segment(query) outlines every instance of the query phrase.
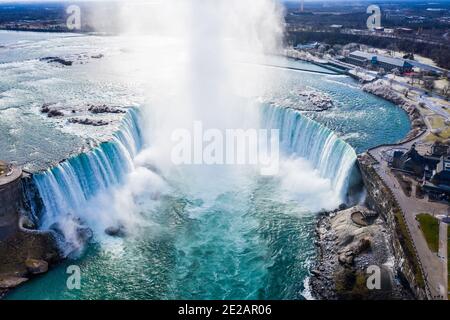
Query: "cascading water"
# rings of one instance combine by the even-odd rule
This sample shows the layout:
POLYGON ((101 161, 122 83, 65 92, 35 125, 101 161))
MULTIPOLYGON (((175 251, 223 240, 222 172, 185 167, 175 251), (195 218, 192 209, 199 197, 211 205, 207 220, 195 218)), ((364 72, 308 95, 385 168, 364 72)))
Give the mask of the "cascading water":
POLYGON ((78 249, 81 245, 77 232, 80 222, 75 219, 81 217, 89 201, 101 193, 124 182, 125 175, 133 169, 133 159, 142 146, 142 142, 138 111, 134 109, 129 109, 123 119, 119 130, 113 134, 111 141, 102 143, 91 151, 75 156, 44 172, 33 175, 33 179, 44 207, 41 214, 34 213, 35 216, 41 216, 40 223, 40 229, 58 228, 64 237, 64 242, 71 245, 73 249, 78 249))
MULTIPOLYGON (((133 160, 142 146, 142 141, 137 110, 130 109, 124 118, 120 129, 113 136, 112 141, 103 143, 89 152, 84 153, 65 161, 53 168, 33 176, 34 181, 44 206, 41 216, 40 225, 42 229, 56 228, 62 232, 64 237, 64 244, 69 244, 67 251, 80 248, 82 244, 78 238, 78 234, 81 221, 77 220, 86 211, 86 207, 90 200, 110 189, 118 186, 124 183, 125 175, 134 168, 133 160)), ((350 175, 355 163, 356 155, 353 149, 327 128, 293 110, 263 105, 261 109, 263 127, 280 129, 280 145, 287 156, 304 158, 312 164, 313 168, 318 170, 320 177, 330 180, 334 190, 341 195, 341 200, 344 201, 350 175)))
MULTIPOLYGON (((263 127, 280 129, 284 154, 281 158, 279 176, 259 176, 253 169, 216 166, 174 166, 170 157, 171 135, 175 129, 191 128, 193 121, 202 121, 205 129, 259 128, 259 110, 250 108, 269 95, 271 101, 280 101, 286 94, 277 95, 280 70, 250 66, 244 62, 266 65, 273 60, 267 54, 276 53, 283 38, 283 11, 274 0, 247 1, 233 0, 167 0, 159 1, 126 1, 117 26, 124 34, 114 37, 77 36, 78 42, 57 42, 57 51, 64 48, 71 55, 85 49, 86 42, 92 42, 95 49, 105 53, 104 57, 85 65, 77 65, 53 76, 65 85, 57 90, 72 98, 74 86, 81 105, 91 103, 92 95, 107 103, 140 105, 146 146, 142 147, 137 115, 133 110, 125 117, 123 125, 112 140, 34 177, 34 181, 43 205, 40 225, 41 229, 56 229, 61 235, 66 254, 84 244, 79 240, 80 228, 93 230, 95 237, 75 259, 82 272, 82 290, 68 290, 66 267, 75 263, 69 259, 35 281, 31 281, 13 293, 10 298, 53 299, 295 299, 303 297, 311 263, 315 255, 314 241, 315 213, 323 209, 331 210, 339 206, 346 191, 355 156, 351 148, 329 130, 291 110, 263 107, 263 127), (124 226, 124 237, 111 237, 104 231, 111 226, 124 226), (111 92, 105 93, 105 83, 111 84, 111 92)), ((286 90, 310 86, 327 91, 316 83, 325 83, 328 77, 290 72, 286 90)), ((323 113, 346 123, 349 117, 340 107, 323 113)), ((348 103, 348 89, 337 87, 343 94, 335 96, 343 106, 348 103)), ((41 80, 35 90, 54 93, 55 83, 51 80, 43 90, 41 80)), ((352 115, 361 114, 363 107, 351 106, 352 115)), ((364 129, 351 127, 350 132, 365 133, 364 129)), ((364 100, 363 105, 376 105, 378 101, 364 100)), ((357 91, 355 101, 368 95, 357 91)), ((47 53, 50 49, 45 41, 41 51, 47 53)), ((59 99, 45 96, 45 102, 59 99)), ((46 68, 42 80, 49 76, 46 68)), ((383 131, 378 130, 369 139, 383 131)))
POLYGON ((356 160, 356 154, 353 148, 344 141, 340 139, 334 132, 322 125, 304 116, 299 112, 291 109, 264 105, 262 108, 261 117, 263 126, 267 128, 280 130, 280 145, 284 153, 288 156, 301 157, 306 159, 311 163, 314 168, 318 170, 321 177, 331 180, 333 189, 338 192, 343 202, 344 201, 348 190, 348 186, 356 160))

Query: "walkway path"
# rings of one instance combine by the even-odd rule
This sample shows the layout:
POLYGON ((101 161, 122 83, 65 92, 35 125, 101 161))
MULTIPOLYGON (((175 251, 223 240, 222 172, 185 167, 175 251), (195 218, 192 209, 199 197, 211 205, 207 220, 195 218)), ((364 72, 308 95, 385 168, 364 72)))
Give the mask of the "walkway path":
MULTIPOLYGON (((392 79, 385 76, 382 78, 387 81, 392 81, 392 83, 398 85, 411 91, 415 91, 419 97, 419 102, 424 103, 425 107, 437 114, 441 116, 445 119, 450 120, 450 113, 443 109, 443 107, 438 105, 429 99, 430 97, 428 93, 424 90, 411 85, 407 83, 392 79)), ((433 93, 432 92, 431 96, 436 98, 445 99, 445 98, 437 94, 433 93)))
POLYGON ((424 103, 426 107, 427 107, 436 113, 443 117, 447 120, 450 120, 450 113, 445 110, 440 106, 435 103, 429 99, 430 98, 426 96, 421 98, 420 97, 420 101, 424 103))
MULTIPOLYGON (((443 299, 448 296, 442 294, 447 286, 447 277, 444 278, 444 270, 447 270, 446 265, 444 269, 443 262, 436 253, 431 252, 422 233, 416 220, 416 215, 420 213, 428 213, 435 216, 447 213, 448 207, 445 203, 431 202, 427 201, 427 198, 421 199, 416 198, 413 193, 410 198, 405 195, 399 183, 393 174, 386 161, 382 159, 382 153, 393 148, 393 146, 372 149, 369 153, 377 160, 379 164, 374 166, 375 169, 383 180, 392 191, 396 199, 405 215, 405 220, 407 224, 417 251, 420 260, 424 270, 425 276, 429 285, 431 295, 433 299, 443 299)), ((399 144, 398 147, 409 148, 414 141, 404 144, 399 144)))
MULTIPOLYGON (((329 71, 325 71, 315 70, 303 68, 293 67, 276 65, 266 64, 256 64, 261 66, 275 68, 289 70, 306 72, 311 73, 323 74, 328 75, 339 75, 339 73, 337 72, 329 71)), ((325 69, 327 68, 323 67, 321 67, 325 69)))
MULTIPOLYGON (((12 166, 10 170, 8 170, 3 174, 0 175, 0 187, 9 183, 16 180, 17 179, 21 177, 22 171, 20 168, 12 166)), ((0 164, 4 164, 4 162, 1 162, 0 164)))

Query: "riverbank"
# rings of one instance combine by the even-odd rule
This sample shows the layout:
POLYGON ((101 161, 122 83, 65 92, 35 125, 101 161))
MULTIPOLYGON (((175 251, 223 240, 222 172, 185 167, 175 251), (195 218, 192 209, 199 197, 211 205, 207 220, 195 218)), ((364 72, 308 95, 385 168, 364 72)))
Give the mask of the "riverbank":
MULTIPOLYGON (((257 210, 242 210, 255 213, 255 219, 234 214, 237 210, 243 209, 247 201, 241 189, 233 188, 218 199, 214 213, 205 212, 206 217, 198 222, 199 232, 196 221, 187 220, 185 225, 183 210, 160 212, 154 213, 146 207, 141 210, 149 217, 157 216, 164 228, 172 225, 171 216, 176 222, 182 216, 181 226, 185 232, 169 229, 167 236, 175 246, 167 247, 166 239, 155 239, 152 231, 142 232, 153 236, 145 240, 145 247, 126 238, 127 246, 122 260, 116 261, 112 259, 105 264, 104 257, 96 252, 87 259, 81 258, 80 263, 84 267, 94 281, 83 283, 84 290, 75 296, 82 299, 105 298, 171 298, 175 297, 198 298, 262 298, 295 299, 299 297, 297 283, 301 285, 308 274, 309 263, 315 254, 311 237, 315 222, 313 216, 303 219, 304 215, 296 211, 310 210, 317 213, 318 205, 327 204, 333 191, 328 194, 319 186, 314 189, 301 190, 305 180, 314 182, 323 180, 311 172, 310 167, 296 166, 289 168, 289 184, 296 182, 287 189, 293 192, 299 205, 295 206, 295 202, 284 203, 285 189, 280 196, 271 190, 256 197, 257 210), (233 272, 221 272, 223 266, 222 257, 241 266, 245 266, 245 270, 239 270, 239 283, 234 282, 237 278, 233 272), (245 250, 251 253, 244 257, 235 251, 231 239, 248 238, 249 229, 252 241, 245 243, 245 250), (208 255, 207 264, 192 275, 191 265, 197 261, 205 261, 205 253, 210 247, 217 248, 217 257, 208 255), (140 267, 149 261, 162 267, 155 273, 145 271, 130 275, 130 269, 141 271, 140 267), (173 290, 165 287, 167 276, 178 281, 174 286, 178 291, 172 294, 173 290), (192 254, 189 250, 193 245, 191 235, 200 241, 194 245, 201 249, 192 254), (211 281, 210 275, 219 275, 224 288, 215 281, 211 281), (260 287, 269 288, 264 296, 255 294, 260 287), (275 255, 268 254, 259 259, 261 252, 280 253, 275 255), (266 203, 268 196, 273 196, 273 203, 266 203), (124 284, 134 283, 134 287, 124 288, 124 284), (182 263, 171 264, 173 257, 182 263), (151 279, 152 283, 142 282, 142 278, 151 279), (179 278, 189 271, 189 278, 179 278), (242 290, 241 282, 249 284, 242 290), (254 219, 256 224, 246 225, 254 219), (252 228, 260 222, 262 227, 252 228), (239 195, 234 196, 235 190, 239 190, 239 195), (104 282, 109 284, 105 292, 104 282), (115 267, 108 270, 104 265, 115 267), (223 234, 225 239, 216 239, 223 234), (230 224, 237 227, 229 228, 230 224), (154 248, 167 248, 162 250, 154 248)), ((403 133, 397 124, 408 130, 406 115, 392 105, 345 84, 352 80, 341 77, 328 77, 339 83, 323 81, 325 76, 297 72, 270 70, 281 75, 286 82, 286 88, 272 99, 277 103, 283 101, 286 94, 292 94, 293 100, 298 96, 298 90, 292 93, 293 88, 312 86, 321 91, 335 90, 340 92, 336 106, 348 106, 348 114, 362 120, 352 124, 346 119, 342 119, 350 133, 354 133, 354 139, 359 145, 360 151, 368 141, 396 141, 403 133), (381 137, 377 132, 367 131, 366 127, 374 127, 377 122, 386 123, 385 128, 396 138, 381 137), (361 111, 356 101, 378 107, 361 111), (382 118, 399 119, 394 126, 382 118), (384 114, 377 117, 379 108, 385 110, 384 114)), ((41 183, 48 206, 53 211, 49 216, 61 221, 70 221, 69 213, 75 216, 83 215, 96 221, 84 221, 85 226, 96 227, 96 234, 104 237, 103 226, 98 227, 96 216, 101 210, 89 205, 81 191, 88 189, 77 187, 78 176, 88 179, 88 187, 116 180, 109 174, 96 175, 109 167, 102 161, 84 161, 99 166, 91 169, 72 162, 54 171, 57 177, 66 177, 69 173, 75 175, 74 184, 67 188, 63 180, 50 184, 51 174, 43 172, 41 183), (73 198, 78 202, 72 207, 65 204, 73 198), (61 194, 70 194, 74 197, 55 197, 61 194)), ((324 163, 351 157, 353 166, 354 152, 345 153, 348 147, 333 135, 331 140, 325 138, 330 132, 321 126, 310 124, 306 133, 310 139, 298 139, 296 144, 305 157, 309 157, 311 165, 323 170, 323 177, 335 179, 343 172, 342 166, 324 163), (339 148, 313 147, 322 141, 335 141, 339 148), (334 152, 329 155, 324 152, 334 152)), ((40 299, 73 297, 73 292, 68 292, 63 286, 66 280, 63 264, 38 280, 27 283, 10 294, 12 298, 35 298, 40 299), (47 293, 50 282, 59 288, 47 293)), ((59 125, 65 130, 70 126, 63 117, 50 117, 40 112, 41 103, 35 107, 36 117, 54 126, 59 125)), ((276 125, 286 129, 286 137, 291 137, 295 131, 287 128, 293 122, 283 115, 278 118, 276 125)), ((46 68, 72 73, 71 69, 62 65, 35 61, 46 68)), ((94 127, 77 123, 77 132, 89 136, 94 127)), ((216 186, 222 188, 228 184, 212 181, 212 188, 206 188, 205 197, 209 197, 216 186)), ((65 103, 67 110, 61 109, 68 117, 74 117, 72 105, 65 103)), ((52 87, 39 87, 39 91, 60 91, 52 87)), ((204 187, 204 183, 195 183, 193 179, 191 187, 204 187)), ((341 110, 337 107, 329 109, 330 115, 341 110)), ((60 101, 56 98, 49 99, 45 95, 42 101, 60 101)), ((99 245, 106 250, 110 239, 99 245)), ((81 101, 78 105, 83 106, 93 101, 81 101)), ((74 114, 79 118, 78 113, 89 111, 84 108, 74 114)), ((261 186, 262 191, 269 187, 264 182, 261 186)), ((111 216, 109 203, 105 213, 111 216)), ((45 225, 43 229, 53 226, 52 222, 45 225)), ((94 84, 91 89, 93 93, 97 93, 94 84)), ((43 150, 47 150, 46 146, 37 145, 43 150)), ((108 154, 107 160, 116 158, 108 154)), ((141 198, 150 199, 145 193, 141 198)), ((82 87, 79 92, 85 92, 86 88, 82 87)), ((53 139, 62 144, 61 139, 53 139)), ((112 96, 111 101, 118 100, 112 96)), ((120 170, 113 169, 115 174, 120 170)), ((66 93, 62 89, 61 96, 66 93)), ((100 86, 102 93, 105 88, 100 86)), ((187 190, 187 195, 193 191, 187 190)), ((89 190, 88 195, 94 194, 89 190)))
POLYGON ((377 81, 363 85, 362 90, 366 92, 377 96, 393 103, 402 108, 407 114, 409 118, 411 125, 411 129, 404 139, 398 142, 398 144, 416 137, 428 129, 423 117, 419 109, 418 103, 415 103, 412 99, 408 99, 405 95, 398 92, 391 87, 387 86, 382 80, 377 80, 377 81))
MULTIPOLYGON (((112 135, 110 142, 93 143, 82 152, 68 159, 64 159, 57 165, 48 170, 31 173, 18 167, 11 166, 10 175, 0 175, 0 203, 4 204, 0 209, 0 299, 8 292, 34 277, 45 273, 53 266, 61 262, 67 255, 61 245, 65 238, 60 226, 56 223, 47 228, 41 230, 42 218, 44 211, 43 194, 35 180, 36 176, 49 174, 54 178, 51 172, 55 170, 63 163, 69 163, 82 154, 100 152, 102 147, 107 148, 115 142, 125 144, 120 147, 120 151, 129 148, 131 152, 140 145, 140 131, 137 116, 137 110, 103 105, 88 105, 82 107, 94 116, 103 116, 113 115, 121 119, 120 129, 112 135)), ((60 122, 66 113, 72 117, 66 121, 70 122, 76 112, 69 111, 47 103, 40 109, 41 115, 60 122), (49 116, 51 112, 56 113, 57 117, 49 116)), ((89 236, 86 228, 76 227, 73 234, 84 243, 89 236)), ((89 123, 77 124, 86 127, 94 126, 100 119, 95 118, 89 123)), ((108 161, 107 168, 113 168, 112 164, 108 161)), ((50 198, 54 198, 57 193, 53 191, 50 198)), ((61 207, 59 213, 65 212, 61 207)), ((128 159, 124 157, 120 161, 128 159)), ((75 178, 70 181, 79 180, 75 178)), ((101 185, 99 181, 96 185, 101 185)), ((114 157, 104 158, 109 159, 114 157)))
MULTIPOLYGON (((363 266, 357 264, 347 267, 341 263, 336 263, 337 253, 345 249, 341 243, 336 241, 341 227, 335 220, 345 219, 346 211, 334 213, 330 216, 321 217, 318 222, 316 232, 318 259, 316 267, 325 271, 325 278, 322 271, 313 270, 312 286, 315 290, 314 295, 319 298, 337 298, 356 295, 363 299, 376 299, 381 298, 402 299, 414 297, 420 299, 426 299, 430 297, 427 280, 413 240, 408 230, 404 212, 392 194, 392 190, 382 180, 374 167, 376 163, 369 154, 364 153, 358 157, 358 162, 367 194, 365 209, 370 208, 379 213, 379 225, 387 240, 383 252, 391 252, 394 266, 390 275, 403 281, 403 288, 397 289, 393 285, 391 292, 384 292, 379 296, 371 291, 363 290, 368 288, 361 284, 366 278, 364 273, 363 266), (332 293, 323 293, 322 287, 333 287, 332 293), (345 279, 353 279, 354 283, 347 283, 345 279), (344 217, 335 219, 334 215, 344 217), (330 235, 323 234, 325 229, 330 235)), ((408 92, 400 92, 393 87, 388 85, 381 79, 362 86, 362 90, 391 102, 402 108, 408 115, 411 125, 409 133, 399 143, 390 145, 393 147, 420 140, 429 132, 429 128, 416 97, 408 92)), ((377 260, 377 266, 386 263, 382 260, 377 260)), ((369 232, 363 228, 360 232, 365 233, 369 232)), ((351 257, 355 256, 352 252, 351 257)))
POLYGON ((426 278, 415 246, 407 227, 403 212, 389 188, 378 175, 373 167, 374 162, 368 154, 358 156, 358 163, 367 193, 367 198, 364 206, 358 206, 342 211, 335 211, 319 217, 316 229, 316 245, 318 259, 312 271, 311 285, 313 296, 320 299, 427 299, 429 290, 426 278), (368 290, 366 284, 371 272, 368 268, 372 265, 380 268, 384 285, 378 290, 368 290), (364 221, 367 225, 362 224, 352 216, 356 213, 362 212, 364 216, 374 217, 372 221, 364 221), (376 219, 370 212, 377 213, 376 219))
POLYGON ((0 204, 1 202, 0 212, 0 299, 10 290, 29 280, 36 275, 47 272, 49 265, 56 263, 60 258, 59 252, 56 239, 52 233, 48 232, 43 232, 35 230, 36 224, 27 215, 28 210, 26 202, 23 195, 23 183, 28 179, 27 174, 23 178, 22 169, 8 164, 8 170, 3 172, 0 176, 0 204))
POLYGON ((390 244, 392 242, 391 235, 383 220, 379 215, 363 206, 357 206, 347 209, 323 214, 319 219, 315 232, 317 240, 316 245, 318 253, 318 258, 315 263, 310 284, 314 297, 318 299, 335 300, 357 300, 411 299, 413 295, 398 279, 394 254, 390 244), (370 289, 367 285, 373 272, 379 272, 379 288, 370 289))

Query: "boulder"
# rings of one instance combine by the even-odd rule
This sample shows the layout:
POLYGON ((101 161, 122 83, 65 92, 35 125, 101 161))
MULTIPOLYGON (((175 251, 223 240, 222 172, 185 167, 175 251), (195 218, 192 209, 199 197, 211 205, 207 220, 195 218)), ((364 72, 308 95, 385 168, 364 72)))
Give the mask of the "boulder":
MULTIPOLYGON (((91 240, 93 236, 93 232, 90 228, 86 226, 83 220, 77 217, 71 217, 74 223, 76 223, 74 236, 70 239, 66 239, 62 228, 61 227, 60 223, 55 223, 50 226, 50 230, 54 231, 57 236, 62 242, 66 242, 67 245, 66 252, 76 252, 91 240), (69 249, 70 245, 72 247, 69 249)), ((66 219, 70 219, 69 217, 66 219)))
POLYGON ((344 247, 350 244, 354 241, 354 236, 353 234, 350 234, 343 236, 341 241, 337 244, 341 247, 344 247))
POLYGON ((343 265, 351 266, 353 264, 354 258, 354 253, 349 251, 344 253, 343 253, 338 256, 338 261, 343 265))
POLYGON ((52 109, 47 112, 47 115, 49 118, 56 117, 64 116, 64 113, 60 111, 55 109, 52 109))
POLYGON ((311 269, 311 274, 317 277, 320 277, 321 276, 321 272, 319 270, 315 269, 313 269, 312 271, 311 269))
POLYGON ((68 60, 58 57, 50 56, 48 57, 44 57, 39 60, 41 61, 45 61, 49 63, 56 63, 60 64, 64 66, 72 66, 73 62, 73 61, 68 60))
POLYGON ((28 217, 23 217, 22 222, 22 227, 29 230, 33 230, 36 229, 36 226, 34 222, 28 217))
POLYGON ((105 229, 105 233, 110 236, 115 237, 125 237, 126 235, 125 229, 124 226, 120 225, 121 226, 111 226, 105 229))
POLYGON ((40 274, 44 273, 48 271, 48 264, 46 261, 37 259, 29 258, 24 262, 29 273, 30 272, 32 274, 40 274))
POLYGON ((109 124, 109 122, 108 121, 91 119, 87 118, 83 119, 77 118, 71 118, 70 120, 69 118, 69 123, 86 125, 95 126, 104 126, 109 124))
POLYGON ((51 105, 49 104, 45 104, 41 107, 40 111, 43 113, 48 113, 50 110, 49 106, 51 105))
POLYGON ((0 289, 9 289, 14 288, 23 283, 24 281, 25 283, 28 279, 23 277, 11 276, 1 277, 0 275, 0 289))
POLYGON ((112 107, 105 105, 89 105, 89 111, 94 114, 110 113, 114 113, 116 114, 121 113, 125 113, 127 112, 117 107, 112 107))
POLYGON ((359 254, 369 250, 371 247, 371 241, 369 237, 365 237, 361 239, 360 239, 357 244, 355 250, 355 252, 359 254))
POLYGON ((64 113, 58 110, 54 107, 52 109, 51 105, 53 104, 46 103, 44 104, 43 104, 40 110, 41 112, 47 114, 48 117, 51 117, 64 116, 64 113))
POLYGON ((81 225, 76 228, 77 238, 78 242, 84 246, 87 243, 93 238, 93 232, 90 228, 83 225, 81 225))

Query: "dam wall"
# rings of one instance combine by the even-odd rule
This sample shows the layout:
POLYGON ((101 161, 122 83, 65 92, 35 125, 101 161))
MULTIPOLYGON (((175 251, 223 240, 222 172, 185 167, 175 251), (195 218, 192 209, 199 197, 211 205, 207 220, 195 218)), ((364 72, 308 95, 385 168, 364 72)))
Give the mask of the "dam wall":
POLYGON ((360 169, 363 181, 367 191, 367 203, 370 208, 375 210, 384 220, 391 236, 393 252, 395 257, 395 268, 399 277, 402 282, 407 284, 417 299, 427 300, 429 296, 429 293, 422 266, 419 259, 401 208, 395 198, 392 192, 386 185, 376 171, 374 167, 377 163, 368 153, 358 156, 357 162, 360 169))

